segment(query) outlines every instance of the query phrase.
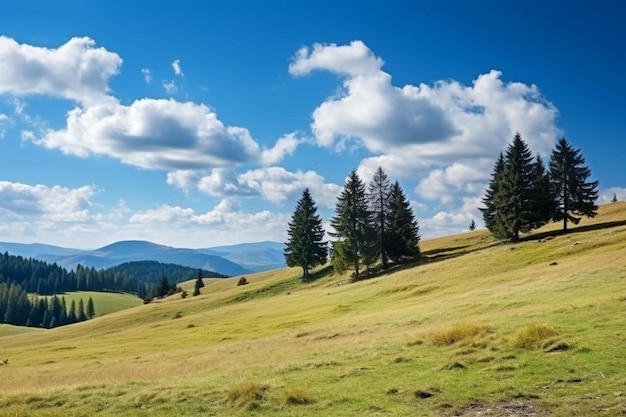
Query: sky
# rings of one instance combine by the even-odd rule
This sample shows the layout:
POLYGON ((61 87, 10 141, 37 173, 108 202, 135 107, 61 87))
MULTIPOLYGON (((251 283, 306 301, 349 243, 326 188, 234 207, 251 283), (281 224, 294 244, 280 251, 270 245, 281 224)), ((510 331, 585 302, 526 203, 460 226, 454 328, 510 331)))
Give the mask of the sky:
POLYGON ((614 196, 626 201, 626 84, 626 3, 612 0, 493 1, 489 0, 385 1, 275 1, 38 1, 26 0, 0 4, 0 241, 45 244, 84 249, 100 247, 121 240, 147 240, 169 246, 197 248, 270 240, 285 242, 287 225, 304 188, 309 188, 327 228, 346 177, 354 169, 366 183, 380 165, 392 181, 399 181, 412 205, 422 239, 466 231, 472 219, 482 228, 481 199, 497 157, 518 131, 533 151, 548 160, 556 140, 564 136, 584 155, 600 190, 599 204, 607 202, 614 196))

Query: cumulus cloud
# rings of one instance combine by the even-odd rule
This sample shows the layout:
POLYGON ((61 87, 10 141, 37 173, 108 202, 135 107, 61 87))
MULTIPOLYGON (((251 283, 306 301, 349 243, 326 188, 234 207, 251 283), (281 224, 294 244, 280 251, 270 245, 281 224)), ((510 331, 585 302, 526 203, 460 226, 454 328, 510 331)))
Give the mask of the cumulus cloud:
POLYGON ((205 105, 161 99, 140 99, 127 106, 114 102, 82 108, 78 107, 68 112, 66 128, 49 132, 35 142, 50 149, 59 149, 64 153, 82 157, 93 155, 108 155, 127 164, 149 169, 177 170, 206 169, 229 166, 257 159, 260 152, 258 145, 244 128, 224 126, 215 113, 205 105))
POLYGON ((482 213, 477 209, 481 206, 480 198, 476 197, 464 197, 460 206, 450 210, 442 210, 437 212, 431 217, 419 219, 420 233, 431 237, 447 235, 463 232, 469 230, 469 225, 473 219, 478 225, 482 224, 482 213))
POLYGON ((236 198, 229 197, 222 200, 207 212, 199 213, 192 209, 167 205, 162 205, 157 208, 136 213, 129 220, 129 230, 142 229, 142 236, 149 236, 155 241, 159 241, 159 236, 165 236, 163 224, 167 224, 167 239, 174 244, 184 247, 193 246, 199 247, 203 246, 201 242, 206 242, 204 246, 219 244, 239 243, 237 239, 243 239, 247 241, 257 241, 261 235, 265 239, 281 241, 285 239, 285 226, 290 219, 290 215, 281 213, 275 213, 265 210, 251 213, 247 213, 243 211, 239 202, 236 198))
POLYGON ((86 220, 91 204, 90 200, 95 193, 94 186, 85 186, 73 189, 59 186, 31 185, 4 181, 0 181, 0 208, 20 218, 34 216, 38 219, 59 222, 72 222, 86 220))
POLYGON ((344 76, 343 93, 328 98, 314 110, 311 128, 318 143, 323 146, 341 148, 347 140, 355 140, 372 153, 380 155, 400 155, 433 164, 450 163, 460 158, 492 156, 504 148, 518 130, 536 152, 548 152, 559 132, 555 124, 557 109, 544 99, 536 86, 515 82, 507 83, 501 80, 502 74, 495 70, 478 76, 469 87, 452 80, 439 81, 433 84, 394 86, 390 75, 382 71, 382 62, 363 42, 355 41, 348 45, 315 45, 312 51, 305 47, 297 52, 289 68, 291 74, 299 76, 318 70, 330 71, 344 76))
POLYGON ((305 140, 297 137, 296 133, 290 133, 279 138, 274 147, 262 151, 260 162, 266 166, 275 165, 282 161, 285 156, 289 156, 293 154, 300 143, 301 143, 305 140))
POLYGON ((485 179, 489 177, 493 161, 486 159, 478 159, 470 161, 458 161, 444 168, 431 170, 418 184, 415 190, 418 194, 427 199, 431 200, 435 200, 439 199, 442 203, 450 203, 459 192, 467 194, 475 194, 483 191, 485 179))
POLYGON ((301 172, 303 171, 290 172, 281 167, 269 167, 250 170, 237 176, 231 171, 223 169, 216 169, 209 175, 202 178, 199 183, 198 189, 207 194, 215 196, 261 196, 265 199, 277 204, 281 204, 288 200, 298 196, 304 188, 309 188, 318 205, 324 207, 334 207, 337 195, 341 192, 341 187, 335 184, 326 183, 323 177, 313 171, 301 172))
POLYGON ((107 98, 109 78, 118 73, 123 60, 117 54, 95 46, 95 41, 87 37, 76 37, 55 49, 21 44, 14 40, 5 36, 0 36, 0 60, 2 67, 0 74, 0 93, 7 93, 19 96, 38 94, 65 98, 88 104, 94 103, 107 98))

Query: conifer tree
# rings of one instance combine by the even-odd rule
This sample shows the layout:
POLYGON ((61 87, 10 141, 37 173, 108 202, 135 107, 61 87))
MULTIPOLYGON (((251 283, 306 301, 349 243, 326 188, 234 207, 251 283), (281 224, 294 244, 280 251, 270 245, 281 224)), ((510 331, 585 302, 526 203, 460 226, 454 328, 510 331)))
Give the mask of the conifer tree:
POLYGON ((477 225, 478 224, 476 224, 474 219, 472 219, 469 225, 469 229, 470 231, 474 231, 476 229, 477 225))
POLYGON ((505 167, 504 155, 501 152, 494 166, 490 181, 486 190, 486 194, 481 201, 484 206, 478 209, 483 213, 483 218, 486 228, 493 234, 498 237, 499 224, 500 220, 498 206, 499 191, 501 180, 505 167))
POLYGON ((390 193, 388 237, 388 253, 390 258, 395 262, 399 262, 405 258, 414 258, 419 257, 420 253, 419 243, 420 239, 418 222, 415 218, 411 207, 398 181, 396 181, 391 188, 390 193))
POLYGON ((86 310, 85 314, 88 319, 92 319, 95 315, 95 308, 94 303, 92 297, 89 297, 89 299, 87 303, 86 310))
POLYGON ((68 321, 70 323, 74 323, 78 321, 77 316, 76 308, 76 304, 74 299, 73 298, 70 304, 70 308, 69 311, 67 315, 68 321))
POLYGON ((302 196, 297 203, 291 220, 288 226, 288 240, 285 244, 284 254, 287 265, 291 267, 301 267, 303 271, 302 279, 306 281, 310 279, 309 271, 316 266, 326 264, 328 257, 328 243, 324 240, 325 232, 323 227, 321 218, 317 213, 317 207, 307 187, 303 192, 302 196))
POLYGON ((533 206, 531 213, 531 218, 530 227, 534 229, 542 226, 549 222, 553 216, 555 208, 555 193, 541 156, 537 154, 532 170, 532 183, 531 198, 533 206))
POLYGON ((368 207, 365 186, 354 169, 345 182, 343 191, 339 195, 335 210, 335 215, 331 220, 331 225, 334 230, 330 235, 337 239, 333 244, 332 261, 335 268, 340 270, 349 266, 353 268, 355 281, 359 279, 362 265, 370 266, 376 258, 376 247, 375 232, 371 223, 371 214, 368 207))
POLYGON ((87 320, 87 317, 85 311, 83 299, 81 298, 79 301, 76 316, 76 320, 80 322, 87 320))
POLYGON ((564 136, 557 143, 555 148, 552 152, 549 167, 549 173, 556 195, 556 206, 553 217, 553 221, 563 221, 563 231, 567 231, 568 223, 579 224, 580 216, 595 217, 598 207, 595 203, 598 197, 597 187, 599 183, 595 181, 587 181, 592 172, 585 164, 585 159, 580 149, 574 149, 564 136))
POLYGON ((536 216, 535 211, 538 207, 537 192, 535 184, 536 165, 533 161, 532 154, 520 134, 516 133, 512 141, 509 145, 503 159, 499 158, 494 169, 492 179, 482 203, 486 205, 482 209, 486 226, 498 239, 509 239, 513 241, 518 241, 521 233, 527 233, 540 223, 536 216))
POLYGON ((388 267, 389 235, 389 219, 391 200, 391 184, 385 172, 379 167, 375 173, 369 185, 368 194, 369 205, 372 216, 372 224, 376 235, 377 243, 376 241, 377 253, 381 260, 381 265, 384 270, 388 267))

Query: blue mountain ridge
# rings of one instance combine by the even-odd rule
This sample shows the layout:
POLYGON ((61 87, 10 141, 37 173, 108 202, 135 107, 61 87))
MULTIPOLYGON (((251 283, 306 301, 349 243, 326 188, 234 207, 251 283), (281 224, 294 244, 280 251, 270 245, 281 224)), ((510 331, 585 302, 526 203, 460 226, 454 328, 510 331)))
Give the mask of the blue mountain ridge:
POLYGON ((118 242, 93 250, 85 250, 66 248, 35 243, 31 244, 0 242, 0 252, 32 258, 59 265, 69 269, 74 269, 78 264, 99 269, 104 269, 127 262, 151 260, 210 270, 232 276, 278 268, 285 266, 282 250, 283 244, 276 242, 263 242, 198 249, 177 248, 161 245, 149 241, 131 240, 118 242))

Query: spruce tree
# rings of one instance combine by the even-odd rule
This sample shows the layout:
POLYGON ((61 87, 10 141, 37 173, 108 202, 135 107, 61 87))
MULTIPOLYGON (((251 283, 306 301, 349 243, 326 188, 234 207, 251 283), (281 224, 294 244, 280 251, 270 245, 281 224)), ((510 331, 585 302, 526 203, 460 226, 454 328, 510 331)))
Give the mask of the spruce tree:
POLYGON ((585 159, 580 149, 574 149, 564 136, 557 143, 555 148, 552 152, 549 167, 549 175, 556 194, 556 205, 553 217, 553 221, 563 221, 563 231, 567 231, 568 223, 579 224, 580 216, 595 217, 598 207, 595 203, 598 197, 597 187, 599 183, 595 181, 587 181, 592 172, 585 164, 585 159))
POLYGON ((92 297, 89 297, 89 299, 87 303, 85 314, 88 319, 92 319, 95 315, 95 308, 94 303, 92 297))
POLYGON ((388 256, 395 262, 399 262, 406 258, 414 258, 419 257, 420 253, 419 242, 420 238, 419 231, 419 226, 411 207, 398 181, 396 181, 391 188, 390 193, 390 199, 388 219, 388 256))
POLYGON ((532 186, 531 195, 533 207, 531 213, 531 228, 538 228, 549 222, 553 216, 555 208, 555 196, 554 189, 550 181, 549 175, 546 171, 542 158, 537 154, 532 170, 532 186))
POLYGON ((86 315, 84 305, 82 297, 79 301, 76 316, 77 321, 81 322, 87 320, 87 316, 86 315))
POLYGON ((505 167, 504 155, 501 152, 494 166, 490 181, 486 190, 486 194, 481 201, 484 206, 478 209, 482 212, 485 225, 489 231, 497 237, 499 237, 497 234, 500 229, 499 224, 501 220, 498 209, 499 205, 498 198, 500 196, 499 191, 501 180, 505 167))
POLYGON ((284 254, 287 265, 291 267, 301 267, 303 271, 302 279, 306 281, 310 279, 309 271, 316 266, 326 263, 328 258, 328 243, 324 240, 325 232, 323 227, 321 218, 317 213, 317 207, 307 187, 303 192, 302 196, 298 202, 288 226, 288 240, 285 244, 284 254))
POLYGON ((68 323, 74 323, 78 321, 77 316, 78 318, 76 311, 76 304, 74 299, 73 298, 70 304, 70 308, 69 311, 67 315, 68 323))
POLYGON ((369 185, 368 194, 369 205, 372 216, 372 224, 377 237, 376 248, 381 261, 381 265, 384 270, 388 267, 389 226, 389 217, 391 201, 391 184, 385 172, 379 167, 375 173, 369 185))
POLYGON ((204 283, 202 277, 202 273, 200 269, 198 272, 198 275, 194 285, 194 290, 192 295, 195 296, 200 295, 201 291, 199 290, 204 287, 204 283))
POLYGON ((470 231, 474 231, 476 229, 477 225, 478 224, 476 224, 474 219, 472 219, 469 225, 469 229, 470 231))
POLYGON ((354 271, 354 279, 359 280, 362 265, 372 265, 376 257, 376 246, 375 233, 371 221, 371 214, 368 206, 365 186, 354 169, 345 182, 343 191, 339 195, 335 210, 335 215, 331 220, 331 225, 334 230, 330 235, 337 240, 333 244, 332 263, 338 269, 352 267, 354 271))

